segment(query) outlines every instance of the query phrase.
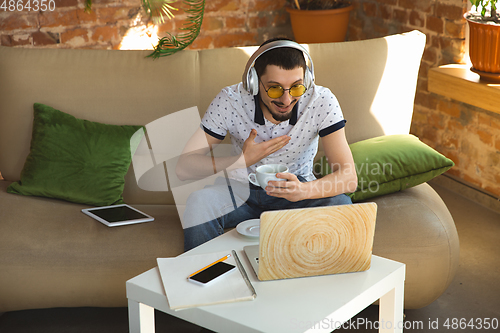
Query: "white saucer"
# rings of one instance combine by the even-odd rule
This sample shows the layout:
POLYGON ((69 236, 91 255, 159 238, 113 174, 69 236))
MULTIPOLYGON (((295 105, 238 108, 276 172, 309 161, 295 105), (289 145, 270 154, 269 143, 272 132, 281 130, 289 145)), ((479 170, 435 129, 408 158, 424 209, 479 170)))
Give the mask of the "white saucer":
POLYGON ((253 219, 242 222, 236 226, 237 232, 241 234, 242 235, 250 237, 255 237, 253 238, 259 237, 260 233, 260 219, 253 219))

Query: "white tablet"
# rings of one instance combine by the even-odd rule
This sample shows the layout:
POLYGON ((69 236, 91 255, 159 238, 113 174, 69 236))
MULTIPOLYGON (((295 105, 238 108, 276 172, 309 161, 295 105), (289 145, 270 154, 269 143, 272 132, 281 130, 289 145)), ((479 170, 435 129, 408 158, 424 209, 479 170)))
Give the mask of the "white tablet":
POLYGON ((154 218, 126 204, 119 204, 121 205, 106 206, 102 207, 82 209, 82 212, 89 216, 106 225, 109 227, 117 226, 140 223, 145 222, 149 222, 154 220, 154 218))

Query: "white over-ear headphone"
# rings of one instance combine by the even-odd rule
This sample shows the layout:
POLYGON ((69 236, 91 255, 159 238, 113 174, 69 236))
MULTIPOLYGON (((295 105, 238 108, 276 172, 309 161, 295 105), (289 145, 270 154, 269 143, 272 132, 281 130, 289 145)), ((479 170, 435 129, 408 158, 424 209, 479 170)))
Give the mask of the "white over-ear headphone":
POLYGON ((309 54, 306 49, 299 44, 295 42, 287 40, 279 40, 277 41, 271 42, 260 47, 251 57, 248 61, 246 65, 244 73, 242 78, 243 86, 249 93, 253 95, 257 95, 259 90, 259 79, 256 71, 254 67, 256 59, 264 53, 270 50, 282 47, 287 47, 294 48, 301 51, 306 55, 309 60, 310 66, 307 66, 304 76, 304 85, 308 90, 312 84, 314 80, 314 69, 312 60, 309 54))

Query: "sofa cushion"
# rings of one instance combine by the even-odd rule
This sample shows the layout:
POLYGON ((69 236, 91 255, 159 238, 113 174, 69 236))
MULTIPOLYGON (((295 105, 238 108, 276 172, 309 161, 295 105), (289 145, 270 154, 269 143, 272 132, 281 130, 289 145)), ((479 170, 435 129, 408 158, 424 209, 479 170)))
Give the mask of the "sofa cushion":
POLYGON ((34 106, 34 117, 30 152, 25 162, 20 181, 11 184, 8 189, 9 193, 57 198, 73 202, 99 206, 111 205, 123 202, 122 194, 125 182, 124 177, 128 170, 131 162, 131 145, 136 147, 136 143, 131 143, 131 136, 143 127, 139 126, 126 126, 111 125, 80 119, 45 105, 37 103, 34 106))
MULTIPOLYGON (((428 181, 446 171, 454 165, 452 161, 422 142, 415 135, 388 135, 374 138, 354 143, 349 145, 353 155, 358 181, 358 186, 356 192, 349 194, 354 202, 355 202, 406 189, 428 181)), ((320 161, 322 176, 331 173, 331 169, 324 156, 320 161)))

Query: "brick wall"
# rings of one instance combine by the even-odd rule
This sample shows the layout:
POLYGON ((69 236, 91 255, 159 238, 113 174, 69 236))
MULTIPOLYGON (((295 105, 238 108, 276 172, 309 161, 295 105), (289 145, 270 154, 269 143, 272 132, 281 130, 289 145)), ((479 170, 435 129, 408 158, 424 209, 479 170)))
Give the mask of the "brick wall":
POLYGON ((349 32, 349 40, 355 40, 371 38, 418 29, 427 35, 427 42, 420 70, 411 131, 422 140, 454 161, 456 165, 448 173, 478 187, 500 198, 500 114, 490 112, 431 93, 427 89, 427 75, 429 68, 445 64, 463 62, 465 43, 465 30, 467 26, 462 16, 467 9, 467 0, 354 0, 356 8, 351 17, 349 32))
MULTIPOLYGON (((31 0, 31 9, 25 8, 10 7, 7 0, 7 10, 0 9, 0 44, 8 46, 65 48, 132 49, 150 49, 167 31, 176 34, 183 25, 186 16, 182 2, 174 4, 182 10, 174 12, 175 18, 157 26, 153 24, 140 6, 141 0, 93 0, 92 13, 84 12, 85 0, 50 0, 51 9, 35 11, 31 0)), ((207 0, 201 33, 190 48, 212 48, 261 44, 267 38, 279 35, 292 36, 288 16, 284 9, 285 0, 207 0)), ((25 6, 29 0, 20 0, 25 6)))
MULTIPOLYGON (((457 164, 448 173, 500 197, 500 115, 476 108, 427 92, 427 71, 434 66, 462 61, 464 50, 464 40, 466 24, 462 17, 467 5, 467 0, 354 0, 355 8, 351 15, 348 39, 355 40, 373 38, 418 29, 428 36, 420 72, 415 103, 415 110, 411 131, 423 141, 452 159, 457 164)), ((181 27, 186 15, 180 10, 175 19, 158 26, 152 24, 140 7, 140 0, 94 0, 92 14, 84 13, 84 0, 54 0, 55 11, 0 11, 0 44, 19 47, 81 48, 125 49, 132 48, 150 49, 166 31, 174 33, 181 27)), ((260 44, 265 39, 279 35, 292 36, 288 16, 284 10, 285 0, 207 0, 205 15, 201 33, 191 47, 199 49, 260 44)))

